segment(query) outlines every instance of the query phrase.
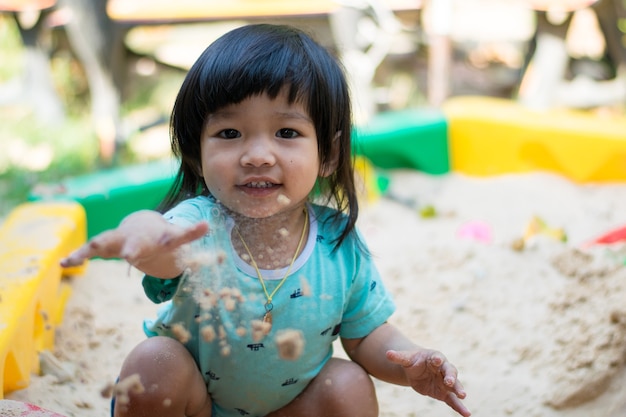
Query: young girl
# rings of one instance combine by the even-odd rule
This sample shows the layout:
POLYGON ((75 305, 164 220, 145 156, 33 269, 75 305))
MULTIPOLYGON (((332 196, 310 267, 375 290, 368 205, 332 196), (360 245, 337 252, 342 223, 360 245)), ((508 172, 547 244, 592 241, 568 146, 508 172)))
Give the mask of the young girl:
POLYGON ((66 266, 79 264, 90 257, 121 257, 146 274, 143 283, 148 298, 164 305, 155 321, 145 321, 146 339, 131 352, 121 368, 120 381, 138 377, 142 387, 117 396, 114 416, 224 417, 229 416, 346 416, 378 416, 378 405, 371 375, 384 381, 413 387, 417 392, 443 401, 464 417, 471 414, 461 401, 466 395, 454 367, 440 352, 418 347, 387 322, 395 307, 355 226, 358 212, 351 153, 351 117, 350 100, 343 72, 336 59, 304 33, 291 27, 262 24, 242 27, 224 35, 207 48, 187 74, 175 103, 171 120, 172 148, 181 163, 174 185, 164 202, 165 215, 145 210, 128 215, 116 229, 101 233, 61 262, 66 266), (332 357, 332 344, 339 337, 351 361, 332 357))

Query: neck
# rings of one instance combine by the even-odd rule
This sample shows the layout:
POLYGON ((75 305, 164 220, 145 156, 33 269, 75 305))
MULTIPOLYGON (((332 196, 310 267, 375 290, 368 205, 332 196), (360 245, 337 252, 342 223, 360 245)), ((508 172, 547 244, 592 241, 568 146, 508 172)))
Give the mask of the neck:
POLYGON ((261 219, 235 217, 236 226, 233 231, 232 238, 233 246, 241 258, 252 265, 254 261, 259 269, 270 270, 279 269, 289 266, 295 257, 300 254, 295 251, 301 251, 304 246, 304 242, 298 249, 299 242, 302 238, 305 242, 308 235, 308 225, 305 230, 305 218, 308 214, 303 207, 293 211, 279 215, 261 219), (244 245, 242 239, 249 249, 247 251, 244 245))

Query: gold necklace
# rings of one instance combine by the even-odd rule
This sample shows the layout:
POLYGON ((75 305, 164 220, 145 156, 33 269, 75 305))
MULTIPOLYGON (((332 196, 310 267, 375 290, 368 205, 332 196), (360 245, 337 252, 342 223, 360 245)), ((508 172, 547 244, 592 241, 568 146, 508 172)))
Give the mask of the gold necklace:
POLYGON ((264 306, 265 310, 265 313, 263 317, 263 322, 269 324, 270 328, 267 330, 271 329, 272 321, 272 314, 273 306, 272 301, 273 297, 281 286, 282 286, 288 277, 302 246, 308 225, 308 214, 305 208, 304 212, 305 216, 305 220, 301 235, 293 257, 287 270, 284 276, 274 290, 270 293, 268 293, 266 285, 256 261, 255 261, 249 248, 239 231, 238 227, 235 228, 236 232, 244 247, 256 272, 266 297, 266 302, 264 306))

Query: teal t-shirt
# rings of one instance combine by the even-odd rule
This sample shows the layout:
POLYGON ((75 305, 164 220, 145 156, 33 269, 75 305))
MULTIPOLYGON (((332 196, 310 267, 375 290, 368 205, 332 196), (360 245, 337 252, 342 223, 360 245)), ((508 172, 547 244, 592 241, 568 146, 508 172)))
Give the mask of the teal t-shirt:
MULTIPOLYGON (((163 215, 171 222, 185 226, 204 220, 209 223, 210 233, 192 244, 188 254, 192 266, 179 279, 165 280, 146 276, 143 283, 147 296, 155 302, 166 302, 155 320, 147 320, 143 325, 148 336, 162 335, 176 338, 184 344, 194 357, 205 380, 214 405, 214 416, 263 416, 287 404, 296 397, 319 372, 333 354, 332 343, 340 336, 344 338, 359 338, 367 335, 387 320, 396 308, 384 286, 371 257, 358 248, 355 236, 348 236, 337 250, 333 251, 333 242, 339 234, 337 224, 331 221, 332 209, 312 204, 307 206, 310 223, 308 239, 301 253, 295 261, 289 276, 273 298, 273 323, 270 333, 261 338, 253 330, 253 321, 262 319, 265 312, 265 295, 255 269, 238 256, 231 243, 232 220, 212 197, 197 197, 183 202, 163 215), (303 351, 295 360, 281 359, 276 337, 291 329, 300 332, 303 351)), ((284 268, 277 270, 260 270, 270 294, 288 270, 284 268)))

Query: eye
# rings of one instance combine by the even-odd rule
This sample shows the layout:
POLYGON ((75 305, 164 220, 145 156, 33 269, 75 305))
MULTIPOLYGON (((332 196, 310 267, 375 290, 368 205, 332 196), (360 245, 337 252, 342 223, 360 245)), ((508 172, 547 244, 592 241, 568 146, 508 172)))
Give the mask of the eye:
POLYGON ((280 129, 277 133, 277 136, 282 138, 289 139, 295 138, 299 136, 298 132, 292 129, 288 128, 282 128, 284 129, 280 129))
POLYGON ((220 137, 226 139, 233 139, 237 138, 241 136, 240 132, 235 129, 225 129, 221 131, 220 131, 218 135, 220 137))

